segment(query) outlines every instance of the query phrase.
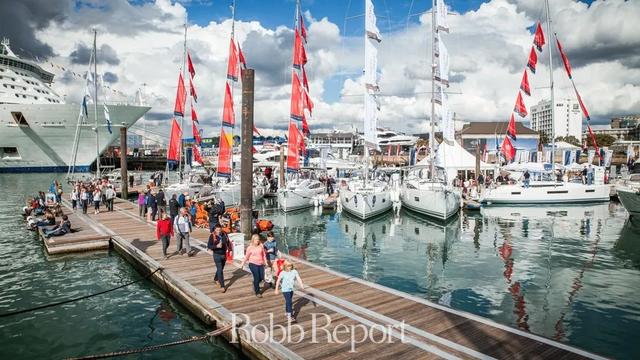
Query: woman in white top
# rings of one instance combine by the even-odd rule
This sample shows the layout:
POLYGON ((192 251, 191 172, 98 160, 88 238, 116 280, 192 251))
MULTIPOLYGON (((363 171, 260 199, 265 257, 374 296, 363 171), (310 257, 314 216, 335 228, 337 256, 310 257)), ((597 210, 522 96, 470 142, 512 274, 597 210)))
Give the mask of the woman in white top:
POLYGON ((71 196, 72 208, 74 212, 77 208, 79 197, 79 192, 77 187, 74 187, 73 191, 72 191, 71 196))
POLYGON ((99 188, 96 187, 96 188, 93 193, 94 210, 94 214, 98 214, 100 211, 101 192, 99 188))

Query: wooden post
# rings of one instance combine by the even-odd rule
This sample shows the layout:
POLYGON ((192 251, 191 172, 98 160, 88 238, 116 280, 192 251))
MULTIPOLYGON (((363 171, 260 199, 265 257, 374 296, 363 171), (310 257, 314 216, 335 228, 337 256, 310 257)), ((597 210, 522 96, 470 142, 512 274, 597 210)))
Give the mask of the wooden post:
POLYGON ((244 235, 246 241, 251 237, 252 227, 253 180, 253 141, 252 143, 253 133, 254 99, 254 69, 246 69, 242 71, 242 107, 241 172, 241 194, 240 198, 241 210, 241 231, 244 235))
POLYGON ((120 163, 121 181, 120 197, 125 200, 128 198, 128 183, 127 160, 127 130, 126 126, 120 126, 120 163))
POLYGON ((480 143, 479 139, 477 145, 476 149, 475 168, 475 179, 477 180, 480 174, 480 143))

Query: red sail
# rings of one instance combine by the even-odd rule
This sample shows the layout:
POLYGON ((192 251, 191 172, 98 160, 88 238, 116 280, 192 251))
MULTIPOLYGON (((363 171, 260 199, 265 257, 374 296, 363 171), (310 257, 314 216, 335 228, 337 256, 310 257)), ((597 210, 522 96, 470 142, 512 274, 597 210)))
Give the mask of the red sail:
POLYGON ((576 94, 580 107, 583 113, 583 114, 587 120, 588 121, 590 121, 590 116, 585 105, 584 104, 580 95, 575 87, 575 83, 574 86, 574 90, 576 94))
POLYGON ((599 147, 598 147, 595 135, 592 130, 592 129, 588 123, 587 125, 589 134, 592 142, 595 149, 595 152, 598 156, 600 160, 602 160, 599 149, 599 147))
POLYGON ((188 70, 189 74, 190 72, 191 78, 195 77, 195 69, 194 67, 189 53, 187 51, 187 56, 188 70))
POLYGON ((223 116, 223 125, 233 127, 235 124, 235 116, 233 103, 233 99, 228 81, 226 84, 226 88, 224 101, 223 116))
POLYGON ((501 150, 507 161, 511 161, 514 159, 516 151, 512 144, 510 139, 508 138, 510 137, 505 137, 502 144, 501 149, 501 150))
POLYGON ((202 158, 198 149, 198 146, 193 146, 192 149, 193 153, 193 157, 194 161, 199 162, 197 163, 203 164, 203 162, 202 158))
POLYGON ((309 85, 305 69, 304 70, 304 66, 302 69, 302 81, 303 85, 308 92, 309 90, 309 85))
POLYGON ((561 45, 559 41, 556 36, 556 38, 557 46, 561 56, 564 66, 565 69, 570 80, 571 78, 572 80, 572 72, 570 64, 568 58, 564 52, 561 45))
POLYGON ((301 89, 302 93, 302 96, 303 108, 306 108, 309 112, 311 115, 313 110, 314 104, 309 96, 308 92, 304 89, 301 89))
POLYGON ((245 58, 240 46, 238 42, 237 49, 238 47, 238 50, 239 60, 241 64, 243 69, 246 69, 247 67, 245 58))
POLYGON ((174 110, 174 116, 184 116, 185 105, 186 99, 186 91, 182 73, 180 73, 179 76, 178 86, 177 91, 174 110))
POLYGON ((239 71, 238 64, 238 58, 237 51, 234 40, 230 39, 229 57, 228 60, 227 78, 234 81, 238 80, 239 71))
POLYGON ((543 31, 540 22, 538 22, 537 25, 534 37, 534 43, 538 50, 539 51, 541 52, 542 50, 543 45, 545 44, 545 40, 543 31))
POLYGON ((217 172, 219 177, 231 177, 231 155, 232 153, 230 144, 226 134, 222 128, 221 129, 219 144, 218 165, 217 172))
POLYGON ((190 93, 191 97, 196 101, 197 104, 197 93, 192 81, 190 77, 189 81, 190 83, 190 93))
POLYGON ((537 55, 534 48, 532 46, 530 53, 527 65, 532 72, 533 73, 535 74, 536 70, 537 59, 537 55))
POLYGON ((301 121, 303 116, 303 103, 301 87, 299 78, 296 72, 293 70, 292 77, 292 90, 290 110, 290 116, 292 120, 301 121))
POLYGON ((307 34, 304 22, 302 15, 300 15, 300 31, 301 35, 305 42, 306 44, 307 40, 307 34))
POLYGON ((300 34, 296 28, 295 32, 294 45, 293 60, 293 64, 294 68, 299 69, 307 63, 306 53, 300 34))
POLYGON ((528 114, 527 110, 520 92, 518 92, 516 103, 514 107, 514 111, 517 113, 522 117, 526 117, 528 114))
POLYGON ((254 123, 253 128, 253 133, 259 136, 261 136, 261 135, 256 126, 255 125, 254 123))
POLYGON ((198 117, 195 109, 192 102, 191 107, 191 118, 192 122, 194 122, 198 123, 198 117))
POLYGON ((182 136, 182 132, 177 122, 174 117, 172 124, 169 145, 167 153, 167 160, 175 161, 179 161, 180 153, 180 143, 182 136))
POLYGON ((290 121, 288 133, 287 163, 287 172, 293 172, 298 171, 300 167, 299 154, 299 148, 302 137, 294 121, 290 121))
POLYGON ((521 82, 520 88, 526 95, 531 96, 530 87, 528 79, 528 75, 526 70, 525 68, 521 82))
POLYGON ((511 117, 508 125, 507 134, 507 135, 515 141, 517 139, 516 128, 515 119, 513 114, 512 112, 511 117))
POLYGON ((196 122, 192 122, 192 133, 195 141, 197 145, 200 145, 202 140, 201 141, 201 136, 199 131, 195 123, 196 122))
POLYGON ((311 133, 310 132, 307 121, 306 122, 306 118, 303 114, 302 123, 302 131, 305 136, 307 136, 311 133))

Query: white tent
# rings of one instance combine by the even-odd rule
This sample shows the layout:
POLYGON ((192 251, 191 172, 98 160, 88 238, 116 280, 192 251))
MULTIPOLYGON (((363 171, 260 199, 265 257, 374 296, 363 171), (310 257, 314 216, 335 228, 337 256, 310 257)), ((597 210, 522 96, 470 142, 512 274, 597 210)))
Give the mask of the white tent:
MULTIPOLYGON (((555 145, 556 150, 576 150, 581 148, 579 147, 563 141, 557 141, 556 140, 555 145)), ((551 144, 547 144, 549 145, 544 147, 546 147, 551 148, 551 144)))
MULTIPOLYGON (((463 170, 475 171, 476 165, 476 160, 475 156, 466 151, 457 141, 453 141, 453 143, 449 145, 446 141, 442 141, 439 145, 436 151, 435 158, 435 165, 446 170, 448 180, 456 177, 458 171, 465 171, 463 170)), ((480 170, 492 170, 496 169, 496 165, 480 161, 480 170)), ((428 157, 419 162, 417 166, 428 166, 430 162, 428 157)))

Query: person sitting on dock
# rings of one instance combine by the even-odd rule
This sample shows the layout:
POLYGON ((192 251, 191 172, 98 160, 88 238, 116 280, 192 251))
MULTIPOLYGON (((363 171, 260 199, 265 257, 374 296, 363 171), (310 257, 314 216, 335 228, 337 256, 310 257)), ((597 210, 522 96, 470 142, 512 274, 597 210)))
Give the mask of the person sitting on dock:
POLYGON ((214 278, 214 282, 219 282, 219 285, 223 293, 227 291, 224 282, 224 267, 226 263, 226 255, 228 250, 231 250, 232 246, 226 233, 223 232, 220 224, 216 224, 208 239, 207 250, 213 257, 216 268, 216 272, 214 278))
POLYGON ((297 271, 292 263, 285 259, 283 266, 283 268, 279 275, 276 283, 275 292, 276 296, 278 293, 278 287, 281 286, 281 291, 285 299, 285 312, 288 321, 294 322, 296 321, 295 314, 293 314, 293 308, 292 301, 296 279, 301 290, 304 289, 304 285, 297 271))
POLYGON ((56 225, 55 215, 50 210, 46 210, 44 214, 44 219, 36 222, 34 224, 34 228, 52 226, 56 225))
POLYGON ((162 252, 165 260, 168 257, 167 252, 170 242, 170 240, 174 233, 173 227, 171 221, 168 216, 163 210, 160 215, 161 219, 157 221, 156 226, 156 236, 157 240, 162 241, 162 252))
POLYGON ((70 232, 71 230, 71 224, 69 220, 67 215, 63 215, 62 220, 60 223, 53 228, 49 230, 43 230, 44 236, 48 238, 52 237, 53 236, 61 236, 66 234, 70 232))

